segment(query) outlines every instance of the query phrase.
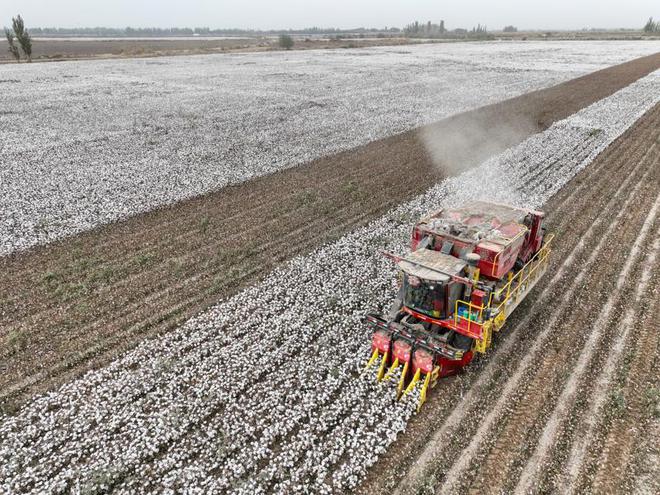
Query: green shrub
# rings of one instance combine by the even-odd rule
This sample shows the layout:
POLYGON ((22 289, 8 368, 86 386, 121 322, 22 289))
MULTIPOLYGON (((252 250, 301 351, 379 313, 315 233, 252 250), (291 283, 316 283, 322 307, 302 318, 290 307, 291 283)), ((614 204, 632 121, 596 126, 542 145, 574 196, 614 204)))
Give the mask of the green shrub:
POLYGON ((289 35, 285 34, 283 34, 279 36, 279 46, 284 49, 289 50, 294 46, 294 42, 293 38, 289 35))

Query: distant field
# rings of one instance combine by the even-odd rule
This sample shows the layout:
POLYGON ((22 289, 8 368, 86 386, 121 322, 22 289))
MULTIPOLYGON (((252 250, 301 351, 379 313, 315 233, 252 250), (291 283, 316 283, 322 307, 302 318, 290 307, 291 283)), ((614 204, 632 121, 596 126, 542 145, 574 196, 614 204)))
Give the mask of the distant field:
POLYGON ((4 181, 0 181, 0 211, 6 216, 0 226, 0 254, 41 243, 217 189, 427 124, 457 113, 548 86, 658 50, 659 42, 535 42, 521 43, 489 42, 341 50, 282 52, 43 64, 4 65, 0 82, 0 162, 7 164, 4 181))
MULTIPOLYGON (((57 61, 105 58, 124 58, 238 52, 268 51, 279 50, 277 35, 251 36, 208 37, 123 37, 119 38, 105 37, 39 37, 34 39, 33 57, 34 61, 57 61)), ((434 39, 408 38, 404 36, 380 37, 355 34, 345 34, 339 38, 334 35, 295 35, 294 50, 345 48, 356 48, 424 43, 453 43, 462 41, 458 39, 434 39)), ((522 31, 513 33, 493 32, 494 39, 502 41, 597 41, 656 40, 660 38, 632 30, 618 30, 616 31, 558 31, 522 31)), ((0 39, 0 63, 13 62, 5 40, 0 39)))
MULTIPOLYGON (((277 37, 264 37, 178 38, 174 37, 166 38, 34 38, 33 57, 35 61, 58 61, 97 58, 120 58, 215 53, 241 51, 265 51, 278 49, 277 37)), ((294 49, 345 48, 392 45, 420 42, 420 40, 409 41, 403 38, 374 38, 333 40, 318 38, 297 37, 294 49)), ((0 63, 14 61, 7 49, 7 43, 3 38, 0 42, 0 63)))
MULTIPOLYGON (((101 57, 124 57, 183 53, 209 53, 240 48, 254 48, 266 42, 257 38, 209 39, 171 38, 167 39, 103 38, 99 39, 89 38, 35 38, 33 49, 35 61, 48 60, 60 60, 101 57)), ((11 61, 11 56, 7 49, 6 40, 1 40, 0 45, 0 61, 11 61)))
POLYGON ((321 50, 253 52, 143 58, 0 65, 0 493, 353 493, 360 483, 363 495, 438 493, 660 493, 657 470, 660 399, 656 280, 660 274, 660 70, 660 41, 498 41, 321 50), (396 292, 395 266, 381 252, 404 253, 414 221, 427 212, 471 202, 476 198, 544 210, 547 229, 556 234, 548 273, 493 340, 493 349, 457 376, 439 382, 419 416, 413 413, 422 385, 412 383, 404 401, 396 401, 396 380, 376 381, 376 370, 362 372, 371 345, 364 312, 388 307, 396 292))

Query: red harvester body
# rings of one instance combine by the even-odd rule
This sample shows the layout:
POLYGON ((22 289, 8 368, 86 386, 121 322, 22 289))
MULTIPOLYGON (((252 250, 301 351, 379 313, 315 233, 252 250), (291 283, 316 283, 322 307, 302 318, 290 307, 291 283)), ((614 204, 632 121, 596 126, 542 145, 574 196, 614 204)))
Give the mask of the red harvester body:
POLYGON ((545 236, 542 212, 483 202, 474 202, 460 208, 439 211, 424 218, 413 227, 410 253, 404 256, 387 255, 397 263, 401 274, 399 293, 389 313, 385 316, 373 313, 367 315, 367 320, 374 328, 372 340, 372 354, 366 368, 379 364, 377 380, 395 378, 398 382, 397 391, 400 396, 411 392, 422 382, 419 406, 425 401, 427 390, 435 385, 438 378, 455 373, 470 362, 475 352, 485 353, 491 344, 492 332, 500 330, 511 313, 533 288, 547 268, 551 236, 545 236))

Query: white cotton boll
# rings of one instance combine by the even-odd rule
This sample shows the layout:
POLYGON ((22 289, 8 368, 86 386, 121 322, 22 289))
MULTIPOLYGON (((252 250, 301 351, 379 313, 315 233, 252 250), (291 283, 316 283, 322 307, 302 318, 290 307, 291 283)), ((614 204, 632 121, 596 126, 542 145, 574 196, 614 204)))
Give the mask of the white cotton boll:
POLYGON ((318 54, 305 51, 286 53, 288 70, 301 77, 293 77, 281 69, 282 53, 247 55, 254 64, 245 64, 240 58, 224 56, 162 58, 157 65, 131 59, 68 64, 65 75, 59 66, 38 64, 28 67, 7 66, 4 71, 11 80, 22 82, 0 97, 0 105, 38 124, 0 129, 0 163, 12 164, 0 186, 0 255, 73 234, 106 223, 302 163, 426 124, 456 113, 555 84, 587 72, 658 51, 657 41, 642 44, 534 42, 502 48, 495 43, 467 44, 409 46, 404 55, 395 50, 379 48, 362 49, 362 57, 350 57, 350 52, 330 51, 324 54, 322 67, 318 62, 318 54), (199 81, 222 79, 222 85, 200 88, 199 81), (261 81, 261 92, 245 91, 255 79, 261 81), (179 90, 172 92, 162 86, 175 79, 179 90), (506 70, 470 70, 473 64, 506 70), (127 98, 139 106, 127 113, 127 98), (75 103, 84 100, 92 112, 75 103), (322 100, 322 108, 309 103, 322 100), (297 129, 320 130, 301 133, 297 129))
POLYGON ((362 321, 363 312, 394 297, 394 268, 378 254, 385 237, 388 249, 402 252, 408 244, 410 224, 396 220, 404 216, 418 217, 429 209, 491 195, 520 206, 539 206, 658 99, 658 77, 651 75, 467 173, 435 185, 425 194, 364 227, 276 269, 266 280, 209 309, 167 335, 145 342, 105 368, 97 370, 25 405, 15 417, 2 418, 0 433, 0 487, 9 486, 12 493, 36 487, 46 492, 90 479, 106 481, 115 471, 140 474, 120 482, 116 488, 125 492, 157 491, 184 482, 192 488, 216 485, 220 491, 243 490, 288 493, 314 486, 337 492, 355 487, 375 460, 396 439, 414 413, 418 388, 407 401, 395 402, 393 383, 375 383, 373 373, 358 377, 369 350, 369 330, 362 321), (605 129, 597 137, 588 137, 591 126, 605 129), (541 165, 559 157, 553 169, 541 165))

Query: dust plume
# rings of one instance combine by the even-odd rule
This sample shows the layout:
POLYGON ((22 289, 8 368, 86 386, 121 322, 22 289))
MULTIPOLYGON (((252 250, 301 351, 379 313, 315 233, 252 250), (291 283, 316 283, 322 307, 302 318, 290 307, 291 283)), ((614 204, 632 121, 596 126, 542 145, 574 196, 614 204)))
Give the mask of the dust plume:
POLYGON ((446 119, 440 122, 423 127, 418 130, 418 138, 427 152, 437 172, 444 176, 454 176, 521 142, 532 134, 543 130, 545 126, 541 123, 541 119, 522 111, 507 112, 499 105, 491 105, 446 119))

